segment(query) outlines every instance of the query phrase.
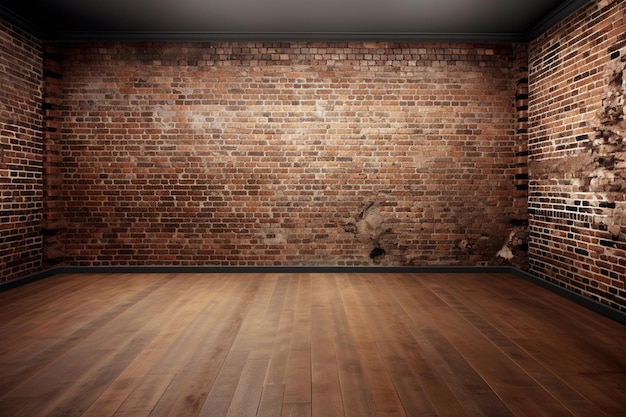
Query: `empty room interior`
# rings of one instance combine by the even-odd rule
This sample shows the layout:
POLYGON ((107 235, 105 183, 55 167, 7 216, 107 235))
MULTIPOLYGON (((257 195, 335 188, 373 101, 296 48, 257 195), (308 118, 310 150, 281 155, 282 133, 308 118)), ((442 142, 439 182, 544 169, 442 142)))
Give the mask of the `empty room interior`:
POLYGON ((69 0, 3 0, 0 6, 0 416, 181 417, 379 417, 446 416, 506 417, 537 416, 615 417, 626 415, 626 1, 620 0, 303 0, 111 0, 104 2, 69 0))

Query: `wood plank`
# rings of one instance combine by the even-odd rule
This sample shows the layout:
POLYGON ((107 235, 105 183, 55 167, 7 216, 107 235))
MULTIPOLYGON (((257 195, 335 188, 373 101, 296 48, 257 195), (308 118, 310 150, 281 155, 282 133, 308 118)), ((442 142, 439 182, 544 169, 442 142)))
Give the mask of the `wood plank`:
MULTIPOLYGON (((0 305, 2 305, 0 312, 0 322, 7 322, 12 319, 20 321, 18 317, 15 316, 15 312, 20 312, 20 315, 27 315, 38 308, 45 309, 48 304, 61 297, 69 294, 73 291, 77 291, 81 288, 87 285, 91 285, 100 278, 96 275, 90 274, 81 275, 82 279, 78 279, 70 274, 60 274, 15 288, 8 290, 0 291, 0 305)), ((72 299, 71 295, 67 299, 72 299)))
MULTIPOLYGON (((445 337, 445 330, 440 329, 431 318, 449 309, 447 305, 423 286, 422 281, 429 281, 430 276, 426 274, 420 275, 419 279, 410 275, 402 275, 391 281, 385 289, 378 285, 379 291, 389 291, 392 295, 392 306, 396 306, 395 314, 406 323, 416 341, 421 347, 429 361, 453 394, 466 414, 476 416, 491 416, 512 417, 513 415, 509 409, 471 365, 445 337)), ((446 403, 436 402, 435 407, 446 406, 446 403)))
POLYGON ((33 377, 9 391, 8 395, 0 399, 0 409, 6 410, 8 404, 18 405, 21 401, 27 403, 17 412, 10 412, 14 416, 55 413, 51 411, 57 406, 63 408, 62 404, 66 397, 72 397, 74 390, 79 389, 78 397, 86 397, 80 400, 74 395, 71 410, 65 410, 70 415, 82 412, 82 408, 91 396, 97 396, 99 387, 106 381, 115 376, 154 336, 154 328, 146 328, 145 331, 140 331, 150 319, 150 313, 158 311, 158 303, 165 297, 169 297, 168 290, 162 290, 165 281, 155 279, 153 283, 138 293, 133 303, 125 303, 112 315, 124 321, 130 331, 119 332, 116 324, 110 318, 103 324, 85 331, 87 335, 78 346, 72 346, 58 358, 42 369, 33 377), (146 298, 153 294, 156 304, 146 298), (148 308, 148 315, 143 314, 148 308))
POLYGON ((466 359, 483 377, 496 394, 506 402, 508 408, 516 415, 537 415, 536 403, 545 403, 544 414, 564 416, 573 415, 562 404, 555 402, 553 397, 548 393, 523 369, 502 351, 496 344, 483 334, 464 317, 471 313, 465 310, 464 306, 456 304, 440 285, 431 285, 430 289, 450 306, 450 311, 444 311, 433 317, 440 329, 447 328, 446 336, 466 359), (520 400, 521 392, 534 398, 533 402, 520 400))
POLYGON ((312 296, 311 327, 311 368, 312 390, 311 396, 313 405, 311 411, 313 417, 319 417, 334 416, 339 417, 344 415, 341 387, 334 343, 337 337, 337 329, 332 314, 332 303, 337 301, 337 297, 329 283, 333 278, 326 276, 316 276, 313 281, 312 296))
POLYGON ((620 415, 626 403, 626 358, 622 352, 626 341, 626 328, 509 274, 119 274, 63 275, 0 293, 0 341, 0 415, 155 417, 176 416, 348 416, 405 417, 415 415, 496 417, 620 415))
MULTIPOLYGON (((523 348, 528 339, 520 337, 518 332, 511 332, 507 322, 504 322, 499 313, 506 309, 504 302, 497 297, 492 297, 486 292, 488 288, 478 284, 484 281, 480 279, 474 279, 478 282, 465 283, 448 289, 447 301, 457 306, 457 311, 463 311, 462 315, 521 367, 532 376, 534 380, 566 407, 575 415, 603 415, 602 411, 587 400, 572 386, 572 378, 565 379, 558 376, 551 370, 562 363, 563 357, 558 355, 553 356, 549 362, 543 363, 527 349, 523 348), (468 286, 474 288, 475 298, 485 298, 494 299, 489 303, 476 303, 472 297, 465 297, 466 292, 462 289, 468 286), (463 304, 464 308, 459 307, 463 304)), ((572 345, 568 337, 552 336, 559 344, 572 345)), ((543 338, 530 343, 535 347, 540 346, 551 338, 543 338)), ((542 307, 547 314, 552 307, 553 303, 549 303, 542 307)), ((567 365, 560 370, 561 375, 569 369, 567 365)), ((517 321, 515 316, 509 320, 517 321)), ((554 334, 551 330, 546 330, 550 333, 554 334)))
MULTIPOLYGON (((135 363, 140 361, 146 365, 146 349, 153 344, 164 324, 167 326, 181 305, 188 303, 195 281, 189 281, 187 286, 168 277, 163 278, 169 281, 158 290, 162 294, 162 298, 156 298, 156 293, 150 297, 155 299, 150 303, 149 308, 140 309, 140 315, 136 329, 133 333, 129 343, 119 345, 121 349, 116 349, 115 354, 108 365, 100 369, 59 405, 49 416, 56 416, 85 415, 87 410, 96 400, 100 398, 105 390, 109 386, 135 363)), ((132 323, 128 323, 128 327, 133 327, 132 323)), ((111 344, 116 344, 112 339, 111 344)))
POLYGON ((124 401, 117 408, 118 402, 114 400, 103 404, 108 407, 100 407, 101 402, 95 403, 88 409, 85 415, 92 416, 138 417, 145 417, 149 416, 155 406, 172 381, 174 375, 145 375, 136 385, 132 385, 134 388, 128 395, 124 401))
MULTIPOLYGON (((120 313, 137 301, 137 296, 142 297, 140 292, 127 289, 122 285, 102 286, 97 275, 68 281, 65 293, 50 289, 53 296, 42 299, 27 300, 21 308, 27 312, 26 314, 11 314, 11 319, 1 321, 7 330, 14 334, 21 334, 20 338, 9 344, 0 345, 0 367, 3 361, 21 361, 21 357, 49 356, 49 348, 57 348, 58 352, 64 350, 63 346, 57 347, 55 343, 76 342, 77 338, 85 337, 90 329, 96 329, 108 319, 114 319, 115 315, 120 313), (85 294, 85 297, 77 297, 76 294, 85 294), (114 304, 109 300, 115 300, 114 304)), ((9 375, 0 375, 0 387, 6 380, 9 375)), ((39 369, 38 365, 29 360, 30 368, 39 369)), ((145 281, 146 285, 155 283, 153 281, 145 281)), ((65 282, 61 281, 58 287, 63 287, 65 282)), ((8 380, 14 380, 13 375, 8 380)))
POLYGON ((277 385, 284 386, 287 372, 287 365, 289 357, 289 351, 293 334, 293 328, 295 320, 295 308, 298 285, 298 279, 294 276, 286 276, 278 284, 285 287, 285 299, 282 310, 277 331, 272 348, 269 367, 266 378, 265 385, 277 385))
POLYGON ((268 336, 269 328, 266 328, 265 315, 270 304, 276 282, 275 280, 261 274, 245 274, 240 277, 249 281, 252 285, 256 286, 252 289, 255 293, 242 324, 241 328, 233 344, 232 349, 234 351, 240 350, 250 352, 250 359, 261 358, 264 355, 258 355, 252 353, 259 348, 259 340, 266 339, 261 342, 265 351, 269 351, 268 347, 271 347, 273 340, 270 333, 268 336))
POLYGON ((291 403, 285 404, 283 408, 281 417, 311 417, 312 413, 311 408, 311 403, 291 403))
POLYGON ((195 346, 179 367, 171 383, 151 413, 151 417, 174 417, 190 415, 196 415, 201 408, 229 352, 235 353, 231 348, 251 305, 257 290, 255 283, 242 276, 232 275, 228 280, 233 283, 225 286, 223 292, 214 304, 214 308, 200 315, 199 327, 189 337, 185 344, 195 346))
POLYGON ((348 319, 349 311, 354 310, 358 305, 353 292, 350 289, 350 278, 338 275, 336 292, 342 295, 332 303, 332 312, 336 330, 335 348, 344 407, 345 416, 363 417, 376 415, 373 401, 366 384, 363 369, 364 365, 360 360, 356 346, 357 342, 352 335, 351 326, 348 319))
POLYGON ((307 274, 299 275, 297 292, 295 304, 295 314, 291 340, 284 384, 285 383, 284 404, 311 403, 311 334, 311 276, 307 274))
MULTIPOLYGON (((388 342, 379 342, 377 345, 386 364, 405 411, 408 416, 415 416, 434 417, 438 416, 429 400, 428 395, 421 388, 417 377, 413 371, 413 368, 404 354, 404 349, 396 343, 388 342)), ((463 412, 461 416, 466 415, 463 412)))
POLYGON ((282 415, 284 392, 284 385, 265 385, 261 397, 258 412, 256 417, 274 417, 282 415))
POLYGON ((249 359, 243 368, 242 373, 226 417, 256 416, 258 411, 263 390, 263 383, 267 371, 269 359, 249 359))
MULTIPOLYGON (((519 279, 505 280, 515 288, 504 287, 501 275, 496 282, 474 279, 471 285, 477 293, 477 299, 493 299, 484 305, 463 296, 463 288, 451 287, 446 291, 456 294, 457 299, 461 299, 475 311, 485 316, 483 328, 493 333, 496 326, 505 336, 506 351, 526 368, 544 388, 576 414, 591 415, 602 415, 601 411, 585 397, 594 397, 593 403, 601 403, 604 414, 612 415, 626 403, 626 397, 623 391, 606 395, 607 390, 595 389, 585 375, 599 375, 606 369, 626 368, 626 360, 622 355, 614 356, 611 346, 624 345, 624 326, 607 320, 603 321, 604 330, 611 328, 611 332, 600 332, 592 342, 588 336, 593 330, 586 320, 577 315, 564 315, 563 310, 569 312, 581 308, 567 300, 542 288, 536 288, 528 282, 519 279), (510 328, 520 328, 522 332, 511 333, 510 328), (489 296, 498 290, 502 297, 489 296), (548 316, 555 320, 544 320, 548 316), (587 392, 583 397, 579 392, 587 392)), ((623 375, 615 375, 608 379, 623 386, 626 382, 623 375)), ((594 318, 595 313, 589 315, 594 318)))
MULTIPOLYGON (((378 316, 388 318, 393 316, 394 320, 388 320, 384 323, 371 317, 370 321, 377 323, 377 332, 385 335, 377 344, 388 369, 407 415, 465 416, 467 414, 442 377, 426 357, 426 352, 423 347, 411 332, 411 321, 406 321, 402 310, 398 309, 397 302, 388 288, 383 288, 379 280, 374 281, 371 277, 365 295, 370 297, 371 302, 378 302, 378 316)), ((398 278, 394 275, 387 275, 384 282, 388 284, 398 278)))
POLYGON ((253 341, 253 348, 250 353, 250 359, 270 359, 272 354, 282 315, 287 294, 287 285, 284 283, 288 280, 281 276, 273 278, 269 283, 272 294, 266 309, 262 315, 260 323, 258 323, 253 341))
POLYGON ((225 361, 216 378, 206 399, 197 415, 199 417, 219 417, 227 415, 229 409, 243 371, 248 359, 248 352, 240 351, 234 351, 229 354, 225 361))
POLYGON ((364 382, 371 397, 376 415, 383 417, 402 417, 406 416, 404 409, 384 361, 375 342, 381 338, 377 325, 373 323, 378 320, 385 321, 377 309, 377 302, 372 302, 363 279, 354 274, 350 279, 350 286, 344 286, 341 292, 341 297, 352 297, 355 301, 351 308, 346 309, 347 318, 355 341, 356 354, 363 365, 363 374, 364 382))
POLYGON ((178 352, 181 357, 184 350, 180 348, 180 340, 187 340, 185 335, 194 331, 193 324, 198 322, 200 313, 211 307, 212 303, 206 296, 216 291, 223 281, 203 279, 199 276, 193 280, 193 284, 180 299, 176 300, 177 310, 161 322, 161 331, 132 363, 107 388, 85 413, 83 417, 93 417, 105 415, 141 413, 146 411, 150 412, 163 393, 160 389, 165 390, 169 385, 176 374, 179 364, 175 365, 170 369, 170 373, 162 366, 162 362, 168 363, 168 352, 178 352), (159 363, 159 370, 148 374, 159 363))

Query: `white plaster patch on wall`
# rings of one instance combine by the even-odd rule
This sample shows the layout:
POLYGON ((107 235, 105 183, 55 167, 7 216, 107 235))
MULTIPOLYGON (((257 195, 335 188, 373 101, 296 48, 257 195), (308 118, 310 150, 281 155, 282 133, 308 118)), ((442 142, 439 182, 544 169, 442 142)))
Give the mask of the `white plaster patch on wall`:
POLYGON ((513 240, 514 242, 516 232, 514 231, 512 232, 511 232, 507 241, 504 245, 496 255, 497 256, 502 258, 506 260, 510 260, 514 258, 514 254, 509 246, 510 245, 514 244, 513 240))

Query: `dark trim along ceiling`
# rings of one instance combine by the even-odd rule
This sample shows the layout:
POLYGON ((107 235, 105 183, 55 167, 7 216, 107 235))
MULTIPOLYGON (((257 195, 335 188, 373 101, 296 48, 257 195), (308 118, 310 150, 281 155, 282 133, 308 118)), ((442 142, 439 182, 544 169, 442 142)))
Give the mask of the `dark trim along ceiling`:
POLYGON ((318 0, 300 5, 315 4, 317 9, 289 8, 284 5, 294 4, 294 0, 111 0, 93 3, 82 0, 4 0, 0 7, 0 16, 45 41, 127 41, 135 40, 158 41, 369 41, 529 42, 592 0, 338 0, 318 0), (371 12, 348 11, 347 6, 354 8, 354 4, 372 4, 375 10, 371 12), (329 6, 346 3, 343 16, 340 8, 329 6), (260 4, 269 6, 263 9, 253 8, 260 4), (141 6, 155 5, 155 11, 141 6), (385 7, 392 10, 388 13, 380 13, 385 7), (414 11, 415 15, 407 15, 407 10, 414 11), (393 4, 400 5, 396 10, 393 4))

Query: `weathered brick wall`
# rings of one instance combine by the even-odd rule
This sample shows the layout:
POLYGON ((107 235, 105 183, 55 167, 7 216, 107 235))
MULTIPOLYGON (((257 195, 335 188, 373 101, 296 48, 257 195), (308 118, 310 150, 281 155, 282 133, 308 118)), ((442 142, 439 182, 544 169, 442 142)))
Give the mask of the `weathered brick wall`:
POLYGON ((531 43, 529 48, 530 170, 529 208, 530 214, 530 269, 535 275, 626 312, 626 146, 623 137, 626 127, 624 120, 624 96, 626 92, 626 2, 602 0, 591 3, 531 43))
POLYGON ((62 186, 63 182, 62 168, 62 157, 61 132, 63 92, 63 79, 61 75, 62 55, 58 54, 54 47, 45 47, 44 57, 46 64, 46 69, 44 73, 44 90, 42 107, 44 111, 44 215, 42 228, 44 237, 43 261, 44 267, 51 267, 63 262, 65 255, 63 236, 65 225, 64 213, 65 203, 62 186))
POLYGON ((0 19, 0 283, 38 271, 41 267, 42 241, 41 224, 43 205, 42 154, 42 123, 41 108, 42 86, 42 46, 38 40, 0 19))
MULTIPOLYGON (((527 49, 513 45, 345 43, 94 43, 51 45, 63 81, 58 116, 64 218, 63 243, 66 263, 76 265, 184 264, 203 265, 474 265, 480 262, 503 262, 496 255, 526 219, 526 192, 520 182, 521 149, 516 98, 527 49)), ((518 238, 513 246, 524 247, 518 238)))

